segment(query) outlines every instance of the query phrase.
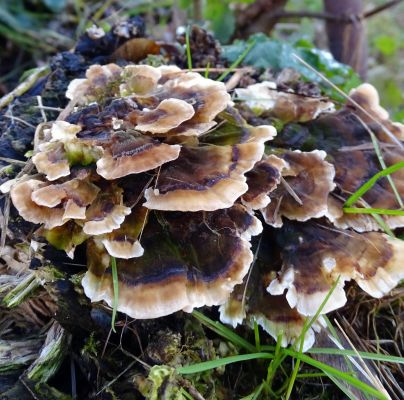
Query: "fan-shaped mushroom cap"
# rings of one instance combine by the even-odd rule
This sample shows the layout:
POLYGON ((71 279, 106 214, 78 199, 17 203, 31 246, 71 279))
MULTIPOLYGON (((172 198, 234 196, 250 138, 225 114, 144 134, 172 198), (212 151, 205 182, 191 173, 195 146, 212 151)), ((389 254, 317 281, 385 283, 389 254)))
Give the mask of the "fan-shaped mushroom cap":
MULTIPOLYGON (((346 197, 357 190, 374 175, 378 173, 381 168, 373 149, 368 150, 342 151, 334 155, 333 160, 336 170, 336 176, 335 180, 337 185, 346 197)), ((372 231, 382 229, 372 215, 358 214, 350 214, 344 213, 343 209, 344 199, 340 197, 331 197, 329 200, 329 213, 327 216, 338 228, 352 228, 359 232, 372 231)), ((388 179, 385 177, 378 180, 362 197, 365 203, 370 207, 384 209, 399 209, 400 205, 388 179)), ((384 161, 387 167, 391 166, 404 160, 404 150, 395 145, 390 145, 390 147, 381 148, 384 161)), ((399 195, 404 201, 404 167, 389 175, 392 181, 393 181, 399 195)), ((396 215, 383 215, 380 216, 391 229, 404 226, 404 216, 396 215)))
MULTIPOLYGON (((250 325, 254 326, 254 320, 259 325, 270 335, 277 341, 281 336, 280 346, 286 347, 290 344, 300 348, 300 338, 303 331, 306 318, 300 314, 296 309, 290 307, 285 296, 273 296, 269 295, 262 299, 261 304, 257 303, 255 307, 249 311, 249 315, 250 325)), ((306 332, 304 338, 302 351, 306 352, 315 344, 315 332, 319 332, 325 323, 323 322, 322 317, 320 317, 306 332)))
POLYGON ((154 110, 143 111, 136 121, 137 122, 136 129, 143 132, 149 132, 155 134, 165 133, 179 126, 185 121, 187 121, 193 117, 195 113, 193 106, 185 101, 179 99, 172 98, 163 100, 154 110))
POLYGON ((245 101, 248 106, 258 113, 269 112, 275 117, 280 119, 284 122, 304 122, 316 119, 321 112, 329 112, 334 110, 334 104, 331 102, 322 98, 309 97, 296 94, 292 92, 286 92, 278 91, 275 83, 267 81, 251 85, 244 89, 235 89, 237 96, 245 101))
POLYGON ((84 223, 83 232, 89 235, 100 235, 111 232, 114 230, 119 228, 127 215, 131 214, 131 208, 122 205, 122 189, 121 189, 115 185, 109 187, 106 191, 99 193, 97 197, 87 210, 86 213, 86 222, 84 223))
POLYGON ((54 184, 43 186, 33 191, 31 197, 34 202, 39 205, 51 208, 56 206, 61 203, 65 199, 70 199, 79 206, 86 206, 92 203, 96 197, 100 189, 89 181, 76 178, 60 184, 54 184))
POLYGON ((125 218, 125 220, 118 229, 114 230, 110 233, 105 235, 100 239, 109 254, 110 255, 117 258, 128 259, 143 256, 144 250, 138 239, 142 229, 145 225, 147 221, 147 209, 140 207, 135 207, 131 214, 125 218))
POLYGON ((248 141, 249 142, 254 141, 252 142, 264 143, 269 140, 272 140, 277 134, 276 128, 270 125, 260 125, 258 126, 254 126, 249 128, 251 136, 248 141))
MULTIPOLYGON (((372 85, 365 83, 352 90, 349 95, 357 103, 361 106, 381 123, 382 127, 379 125, 377 130, 381 131, 378 136, 380 140, 391 142, 392 135, 399 140, 404 141, 404 125, 397 122, 391 122, 389 119, 389 114, 380 104, 380 99, 377 91, 372 85), (386 133, 387 129, 390 133, 386 133)), ((360 109, 356 109, 356 105, 351 105, 355 108, 356 113, 367 123, 374 125, 374 121, 360 109)), ((351 106, 349 101, 347 107, 351 106)))
POLYGON ((109 233, 120 226, 124 220, 126 215, 130 214, 130 208, 120 205, 114 205, 111 210, 107 213, 105 212, 102 218, 98 219, 95 219, 85 222, 83 229, 84 232, 89 235, 100 235, 105 233, 109 233))
POLYGON ((120 92, 121 96, 127 96, 132 94, 139 95, 146 95, 154 91, 157 87, 158 82, 162 74, 160 69, 156 68, 146 65, 126 65, 123 70, 122 75, 124 83, 120 85, 120 92))
MULTIPOLYGON (((327 152, 328 160, 335 166, 335 181, 338 190, 329 201, 329 211, 326 216, 338 227, 343 228, 351 227, 360 232, 372 230, 381 230, 380 225, 376 223, 371 215, 355 214, 344 214, 342 208, 346 199, 381 169, 380 162, 373 145, 369 131, 373 133, 378 140, 380 150, 387 167, 404 160, 404 150, 398 141, 404 139, 404 126, 390 122, 386 111, 380 107, 378 94, 372 86, 365 84, 351 92, 352 99, 368 112, 364 113, 360 107, 351 102, 336 112, 322 115, 318 118, 305 124, 287 124, 281 133, 275 138, 275 145, 291 148, 320 149, 327 152), (377 120, 370 118, 367 113, 377 120)), ((399 209, 400 205, 387 177, 379 179, 362 197, 368 207, 384 209, 399 209)), ((398 192, 403 194, 404 186, 404 170, 400 169, 391 175, 398 192)), ((404 226, 404 218, 400 216, 386 216, 380 216, 390 228, 404 226)))
MULTIPOLYGON (((253 258, 249 243, 240 237, 241 231, 245 231, 255 218, 246 212, 238 212, 238 220, 231 220, 227 209, 210 213, 151 213, 149 221, 142 234, 142 244, 145 250, 143 256, 129 260, 116 259, 119 282, 118 310, 132 317, 144 319, 160 317, 181 310, 189 312, 196 306, 223 304, 236 283, 240 283, 248 270, 253 258)), ((105 300, 110 306, 114 299, 109 256, 95 242, 89 242, 88 255, 89 269, 82 282, 86 295, 93 301, 105 300)))
POLYGON ((36 203, 37 205, 52 208, 56 206, 61 203, 64 198, 66 197, 66 193, 62 186, 63 185, 47 185, 41 187, 37 189, 32 192, 31 197, 32 201, 36 203))
POLYGON ((62 208, 50 208, 38 205, 31 199, 32 193, 45 185, 44 182, 37 180, 31 179, 26 181, 20 182, 13 186, 10 192, 12 201, 19 213, 21 217, 28 221, 32 222, 36 224, 43 223, 47 229, 51 229, 57 226, 63 225, 66 221, 63 219, 64 209, 62 208))
POLYGON ((210 122, 231 103, 231 98, 226 89, 224 83, 205 78, 200 74, 191 72, 187 72, 177 78, 167 81, 163 88, 167 90, 167 94, 163 93, 161 97, 166 98, 175 97, 190 102, 193 106, 195 110, 195 114, 193 118, 193 122, 198 123, 205 123, 210 122), (175 95, 170 95, 172 90, 175 95))
POLYGON ((146 136, 135 136, 120 132, 115 134, 111 138, 111 142, 105 150, 103 155, 97 162, 97 173, 108 180, 115 179, 131 174, 135 174, 151 170, 165 163, 176 159, 179 155, 181 146, 177 145, 170 145, 161 143, 146 136))
POLYGON ((246 143, 233 146, 209 146, 193 148, 187 147, 183 148, 178 159, 162 167, 155 189, 150 188, 145 191, 146 202, 144 206, 150 209, 181 211, 211 211, 231 207, 239 196, 245 193, 248 188, 244 174, 253 167, 256 162, 261 159, 265 146, 261 143, 246 143))
POLYGON ((308 224, 300 224, 294 223, 287 226, 281 233, 284 247, 282 251, 283 267, 278 278, 270 283, 267 290, 273 295, 280 295, 287 289, 286 297, 291 307, 296 307, 299 312, 304 315, 314 315, 339 276, 339 281, 333 293, 323 308, 322 313, 328 312, 344 305, 346 300, 343 288, 345 280, 354 279, 364 290, 374 297, 381 297, 395 287, 404 276, 403 262, 404 252, 404 242, 380 233, 373 232, 360 234, 354 232, 338 231, 331 227, 308 224))
POLYGON ((66 95, 70 98, 80 99, 85 104, 103 97, 131 96, 126 98, 132 102, 132 109, 125 118, 133 124, 137 130, 164 136, 182 135, 187 136, 193 135, 198 136, 206 132, 217 123, 213 119, 231 103, 231 99, 226 90, 224 83, 208 79, 197 73, 181 70, 173 66, 156 68, 144 65, 129 65, 122 69, 114 64, 103 65, 93 65, 86 72, 87 79, 75 80, 70 84, 66 95), (120 84, 120 91, 115 88, 120 84))
POLYGON ((81 206, 71 199, 70 199, 66 202, 65 207, 65 211, 63 217, 65 221, 72 219, 81 220, 85 220, 86 218, 86 208, 85 206, 81 206))
POLYGON ((46 174, 46 178, 51 181, 61 178, 70 174, 70 168, 69 164, 63 144, 59 142, 53 143, 45 143, 39 147, 40 151, 31 158, 33 162, 40 173, 46 174))
POLYGON ((253 210, 264 208, 269 204, 271 200, 269 194, 279 185, 281 178, 282 170, 289 165, 282 159, 274 155, 270 155, 264 160, 258 162, 253 169, 246 173, 248 190, 241 198, 242 203, 253 210))
POLYGON ((117 258, 128 259, 143 256, 144 250, 139 241, 133 241, 126 239, 122 240, 114 239, 115 240, 104 238, 106 239, 102 239, 102 243, 106 249, 109 254, 110 255, 117 258))
MULTIPOLYGON (((276 267, 277 249, 275 244, 270 236, 268 236, 268 227, 264 232, 259 246, 255 251, 255 260, 252 269, 242 284, 236 286, 226 303, 220 306, 220 320, 225 323, 231 324, 234 328, 245 320, 247 324, 253 327, 255 322, 262 326, 262 328, 277 341, 282 333, 281 345, 285 347, 289 344, 293 344, 301 335, 306 317, 302 316, 296 309, 292 309, 288 303, 284 295, 276 296, 271 295, 265 290, 269 282, 274 279, 275 273, 271 268, 276 267)), ((314 344, 315 338, 313 329, 309 329, 305 336, 303 350, 306 351, 314 344)), ((317 330, 320 326, 318 322, 312 327, 317 330)))
POLYGON ((81 131, 81 126, 69 123, 65 121, 55 121, 49 130, 50 138, 44 138, 49 140, 38 145, 38 153, 34 155, 32 159, 38 171, 38 172, 46 174, 47 179, 52 181, 70 174, 70 165, 79 164, 87 165, 94 161, 98 158, 99 149, 96 147, 92 147, 80 142, 77 138, 77 133, 81 131))
MULTIPOLYGON (((230 104, 231 100, 230 96, 227 92, 225 85, 221 82, 214 81, 203 77, 197 73, 181 71, 177 72, 164 74, 160 80, 162 86, 147 100, 137 99, 146 104, 151 103, 154 109, 165 100, 171 100, 176 99, 186 103, 192 106, 194 113, 191 117, 183 121, 183 123, 173 127, 164 133, 168 136, 177 135, 199 135, 209 130, 215 125, 214 118, 230 104)), ((186 115, 183 110, 182 114, 186 115)))
POLYGON ((292 220, 305 221, 311 218, 318 218, 327 214, 328 210, 327 200, 330 192, 334 189, 335 185, 333 181, 335 172, 334 167, 325 160, 326 154, 324 151, 315 150, 307 153, 296 150, 292 152, 288 151, 279 156, 287 163, 287 167, 282 170, 282 176, 285 181, 283 185, 279 185, 269 196, 271 200, 268 206, 261 210, 265 220, 269 224, 275 227, 282 227, 282 215, 292 220))
POLYGON ((110 86, 116 86, 115 90, 112 90, 112 95, 118 91, 119 82, 121 77, 122 68, 113 63, 105 65, 91 65, 86 72, 86 79, 76 79, 71 81, 67 89, 66 96, 68 99, 77 101, 80 104, 87 104, 106 94, 110 94, 112 87, 110 86))
POLYGON ((52 137, 51 141, 67 141, 76 139, 77 133, 81 131, 82 128, 79 125, 71 124, 65 121, 55 121, 52 125, 50 132, 52 137))

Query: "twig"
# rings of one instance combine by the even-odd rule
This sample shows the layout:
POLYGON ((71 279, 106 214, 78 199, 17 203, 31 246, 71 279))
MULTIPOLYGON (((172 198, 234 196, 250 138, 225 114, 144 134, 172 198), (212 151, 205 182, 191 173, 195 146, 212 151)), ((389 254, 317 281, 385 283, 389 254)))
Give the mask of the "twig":
POLYGON ((136 362, 137 361, 133 361, 120 373, 112 380, 101 388, 96 394, 96 398, 97 397, 105 390, 113 384, 133 366, 136 362))
POLYGON ((36 96, 38 104, 41 114, 43 121, 43 122, 47 122, 47 118, 45 113, 44 110, 42 99, 43 98, 39 95, 37 96, 36 96))
POLYGON ((304 205, 303 204, 302 200, 301 200, 293 189, 281 175, 281 181, 287 191, 300 206, 304 205))
POLYGON ((12 164, 16 164, 21 166, 25 166, 27 162, 27 161, 16 160, 11 158, 4 157, 0 157, 0 161, 8 162, 8 163, 12 164))
POLYGON ((11 92, 4 96, 0 98, 0 109, 3 108, 12 102, 15 98, 20 96, 25 93, 41 78, 46 75, 50 72, 50 66, 40 67, 30 75, 25 81, 20 84, 11 92))
POLYGON ((299 11, 279 11, 275 13, 274 13, 273 17, 276 18, 311 18, 329 20, 333 21, 340 20, 344 20, 347 18, 345 17, 341 18, 334 15, 330 13, 322 12, 299 11))
POLYGON ((63 108, 58 107, 54 107, 41 105, 42 106, 34 106, 34 108, 43 109, 43 110, 56 111, 60 112, 63 111, 63 108))
POLYGON ((273 14, 273 18, 287 19, 292 18, 310 18, 319 19, 336 22, 347 23, 355 23, 363 20, 373 16, 381 12, 402 2, 402 0, 392 0, 380 6, 378 6, 369 11, 362 14, 355 14, 335 15, 331 13, 323 12, 312 12, 303 10, 301 11, 278 11, 273 14))
POLYGON ((388 8, 393 7, 403 1, 401 0, 393 0, 388 2, 383 5, 376 7, 373 9, 363 14, 363 19, 368 18, 381 12, 388 8))
POLYGON ((35 126, 22 119, 18 117, 12 116, 14 115, 4 114, 4 117, 11 119, 13 122, 16 121, 17 121, 25 125, 34 129, 36 128, 35 126))
POLYGON ((339 323, 338 320, 334 319, 335 324, 337 325, 340 331, 351 347, 355 353, 358 358, 360 363, 364 369, 365 373, 361 371, 372 384, 376 388, 382 393, 386 396, 387 399, 391 400, 391 398, 381 382, 370 370, 369 368, 362 358, 344 330, 339 323))

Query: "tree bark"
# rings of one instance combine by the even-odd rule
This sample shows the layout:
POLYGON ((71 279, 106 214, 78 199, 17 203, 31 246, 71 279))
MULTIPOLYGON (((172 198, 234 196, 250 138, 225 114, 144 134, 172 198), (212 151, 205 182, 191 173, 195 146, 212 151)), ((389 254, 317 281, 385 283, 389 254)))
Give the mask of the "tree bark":
POLYGON ((288 0, 257 0, 248 6, 240 5, 236 11, 236 24, 235 37, 242 38, 247 38, 252 34, 258 32, 263 32, 269 34, 272 29, 279 19, 278 13, 283 10, 288 0))
POLYGON ((367 56, 368 54, 365 21, 362 17, 364 8, 363 0, 324 0, 324 8, 325 12, 333 15, 337 18, 334 20, 327 20, 326 25, 330 51, 337 60, 349 65, 365 80, 367 72, 367 56), (349 17, 349 23, 345 19, 338 17, 349 17))

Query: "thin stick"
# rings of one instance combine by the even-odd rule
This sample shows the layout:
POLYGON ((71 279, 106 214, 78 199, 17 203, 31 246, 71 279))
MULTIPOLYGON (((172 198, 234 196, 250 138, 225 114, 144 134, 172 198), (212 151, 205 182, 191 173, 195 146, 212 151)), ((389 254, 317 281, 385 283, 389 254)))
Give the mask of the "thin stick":
POLYGON ((4 157, 0 157, 0 161, 4 161, 9 163, 12 164, 16 164, 21 166, 25 166, 27 162, 27 161, 16 160, 11 158, 4 157))
POLYGON ((245 303, 247 291, 247 289, 251 275, 253 268, 257 259, 261 244, 262 236, 261 234, 257 247, 257 248, 254 254, 253 262, 252 263, 246 280, 245 285, 243 292, 241 306, 243 313, 245 312, 245 303))
POLYGON ((304 10, 298 11, 281 11, 273 13, 273 18, 289 19, 290 18, 312 18, 319 19, 336 22, 354 23, 368 18, 373 16, 383 11, 400 3, 403 0, 392 0, 380 6, 378 6, 369 11, 362 14, 355 14, 343 15, 337 16, 331 13, 323 12, 312 12, 304 10))
POLYGON ((43 110, 56 111, 60 112, 63 111, 63 108, 47 106, 42 105, 40 106, 34 106, 34 108, 43 109, 43 110))
POLYGON ((13 122, 16 121, 17 121, 25 125, 34 129, 36 128, 35 126, 22 119, 18 117, 12 116, 14 115, 4 114, 4 117, 11 119, 13 122))
POLYGON ((127 367, 112 380, 108 383, 97 393, 96 392, 96 396, 97 398, 100 394, 114 383, 131 368, 132 368, 136 361, 132 361, 127 367))
POLYGON ((28 76, 26 80, 21 83, 11 92, 0 98, 0 109, 8 105, 16 98, 22 95, 26 92, 41 78, 45 76, 51 71, 49 66, 44 67, 40 67, 36 69, 33 73, 28 76))
POLYGON ((296 193, 283 177, 281 175, 281 181, 285 188, 288 192, 298 204, 302 206, 303 204, 302 200, 300 199, 296 193))
POLYGON ((42 101, 42 97, 39 95, 37 96, 36 96, 38 104, 41 114, 43 121, 43 122, 47 122, 47 118, 45 113, 44 110, 42 101))
MULTIPOLYGON (((368 132, 370 136, 377 156, 380 164, 383 169, 387 169, 387 167, 385 163, 381 152, 379 146, 378 140, 376 136, 365 123, 360 117, 355 114, 354 115, 357 119, 367 131, 368 132)), ((395 195, 400 208, 404 208, 404 205, 402 201, 401 197, 391 176, 387 174, 387 179, 388 179, 391 187, 395 195)))
POLYGON ((347 334, 345 332, 339 323, 335 318, 334 320, 335 324, 336 324, 343 335, 355 353, 363 367, 366 372, 368 378, 377 389, 384 394, 387 398, 387 399, 391 400, 391 398, 381 382, 370 370, 365 362, 356 349, 353 345, 347 334))

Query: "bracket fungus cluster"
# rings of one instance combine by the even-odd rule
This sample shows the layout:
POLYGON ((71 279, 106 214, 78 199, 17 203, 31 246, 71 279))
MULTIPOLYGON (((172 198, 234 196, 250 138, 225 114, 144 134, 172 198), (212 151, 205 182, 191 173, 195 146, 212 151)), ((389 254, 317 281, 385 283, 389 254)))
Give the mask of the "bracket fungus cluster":
MULTIPOLYGON (((11 187, 11 197, 14 205, 25 220, 42 225, 37 233, 73 258, 76 246, 86 243, 88 269, 82 282, 86 295, 93 301, 104 301, 111 306, 114 298, 111 258, 116 257, 119 285, 118 310, 139 319, 157 318, 181 310, 189 312, 195 307, 220 305, 221 320, 234 325, 255 320, 275 338, 284 331, 283 346, 299 337, 306 316, 313 316, 338 278, 338 283, 321 313, 341 307, 346 301, 343 283, 352 279, 371 296, 380 297, 393 288, 403 277, 404 242, 380 232, 369 216, 344 214, 342 207, 346 198, 378 170, 378 158, 369 145, 369 128, 380 142, 387 166, 404 159, 401 142, 404 136, 404 127, 389 121, 387 113, 379 106, 377 95, 372 87, 364 84, 351 95, 355 101, 335 111, 330 100, 308 98, 292 93, 281 93, 268 81, 236 92, 239 97, 262 98, 261 103, 247 99, 244 105, 259 109, 259 118, 266 123, 249 125, 234 106, 224 84, 172 66, 126 65, 91 65, 84 78, 71 81, 66 96, 71 100, 59 119, 43 129, 32 159, 38 174, 21 178, 11 187), (283 127, 278 134, 271 124, 272 117, 282 121, 283 127)), ((364 199, 371 207, 397 208, 393 190, 385 178, 368 192, 364 199)), ((404 174, 403 169, 392 176, 400 193, 404 191, 404 174)), ((384 222, 393 229, 404 225, 403 217, 387 217, 384 222)), ((305 349, 314 343, 314 334, 311 329, 306 335, 305 349)))

